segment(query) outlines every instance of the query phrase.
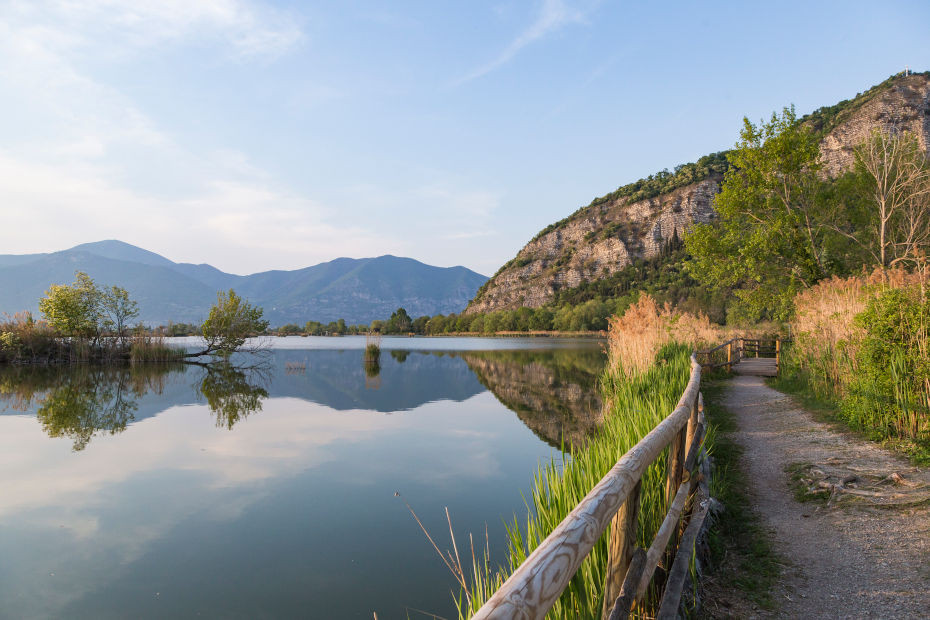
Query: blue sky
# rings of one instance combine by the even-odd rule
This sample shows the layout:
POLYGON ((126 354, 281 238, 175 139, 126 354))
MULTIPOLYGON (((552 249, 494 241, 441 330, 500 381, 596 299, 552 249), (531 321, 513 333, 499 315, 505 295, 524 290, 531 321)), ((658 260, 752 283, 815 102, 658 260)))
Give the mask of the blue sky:
POLYGON ((733 145, 743 116, 757 119, 793 102, 801 113, 848 98, 904 68, 930 69, 930 4, 923 2, 802 2, 761 3, 532 0, 523 2, 263 2, 256 0, 2 0, 0 16, 0 253, 50 251, 89 241, 115 237, 181 261, 210 263, 236 273, 296 268, 342 256, 406 255, 438 266, 463 265, 490 275, 541 228, 622 184, 733 145))

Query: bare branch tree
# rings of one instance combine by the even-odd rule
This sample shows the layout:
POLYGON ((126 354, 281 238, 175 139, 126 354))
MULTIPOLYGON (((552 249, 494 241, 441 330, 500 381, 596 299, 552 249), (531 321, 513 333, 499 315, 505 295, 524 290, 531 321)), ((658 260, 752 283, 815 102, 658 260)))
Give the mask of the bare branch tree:
POLYGON ((874 128, 869 138, 855 150, 857 172, 865 179, 870 207, 873 211, 868 218, 869 238, 864 239, 836 227, 838 231, 858 243, 871 254, 876 263, 884 270, 900 264, 909 264, 920 268, 921 257, 926 255, 930 240, 930 165, 915 136, 908 132, 884 131, 874 128))

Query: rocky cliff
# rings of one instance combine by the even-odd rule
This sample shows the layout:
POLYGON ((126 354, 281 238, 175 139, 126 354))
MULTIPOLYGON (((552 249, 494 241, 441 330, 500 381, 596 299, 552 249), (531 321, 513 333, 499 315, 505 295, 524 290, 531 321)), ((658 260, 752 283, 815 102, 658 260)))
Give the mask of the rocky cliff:
MULTIPOLYGON (((726 167, 725 154, 715 154, 676 169, 674 173, 664 172, 621 188, 607 196, 597 199, 565 219, 546 228, 525 246, 482 287, 467 308, 466 313, 541 306, 553 301, 558 291, 604 278, 628 266, 636 259, 656 258, 666 244, 672 243, 695 222, 706 222, 714 216, 713 201, 726 167), (643 191, 647 187, 660 188, 653 191, 643 191)), ((803 119, 823 136, 821 146, 825 171, 834 177, 852 166, 855 146, 862 142, 873 127, 915 132, 924 150, 930 149, 930 72, 894 76, 852 99, 816 111, 803 119)))
POLYGON ((826 119, 822 128, 827 132, 821 143, 821 150, 825 171, 833 177, 852 167, 854 160, 854 148, 868 137, 870 131, 876 127, 886 131, 909 131, 916 135, 923 150, 930 153, 930 72, 904 76, 895 76, 859 95, 851 101, 843 102, 832 108, 825 108, 811 115, 813 121, 825 111, 837 110, 833 118, 826 119))

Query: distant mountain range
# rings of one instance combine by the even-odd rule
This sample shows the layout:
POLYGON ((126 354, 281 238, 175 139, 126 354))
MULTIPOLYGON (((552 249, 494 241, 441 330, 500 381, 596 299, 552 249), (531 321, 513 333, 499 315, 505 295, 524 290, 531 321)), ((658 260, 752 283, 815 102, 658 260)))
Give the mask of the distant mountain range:
POLYGON ((231 288, 265 310, 265 316, 273 326, 316 320, 326 323, 343 317, 350 325, 388 318, 397 307, 404 307, 412 317, 462 311, 487 277, 461 266, 446 268, 431 266, 412 259, 388 255, 363 259, 340 258, 313 266, 291 271, 274 270, 243 276, 226 273, 208 264, 176 263, 160 255, 117 240, 80 244, 67 250, 46 254, 0 255, 0 314, 28 310, 37 313, 38 301, 52 284, 71 284, 77 270, 87 272, 99 285, 118 285, 127 289, 140 306, 141 320, 148 324, 202 321, 216 298, 217 291, 231 288))

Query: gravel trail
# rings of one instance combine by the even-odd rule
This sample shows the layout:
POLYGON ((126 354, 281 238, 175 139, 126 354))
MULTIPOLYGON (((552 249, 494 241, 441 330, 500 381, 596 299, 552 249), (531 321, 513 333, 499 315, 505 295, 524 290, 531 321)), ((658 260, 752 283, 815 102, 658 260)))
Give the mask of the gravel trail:
POLYGON ((930 471, 912 466, 907 461, 877 445, 836 430, 816 420, 789 397, 767 386, 761 377, 737 376, 729 384, 722 403, 736 416, 738 430, 732 437, 746 449, 742 460, 752 485, 750 493, 755 509, 771 531, 776 552, 788 563, 773 593, 780 606, 775 612, 733 608, 738 617, 836 618, 930 618, 930 471), (796 500, 796 490, 811 501, 796 500))

